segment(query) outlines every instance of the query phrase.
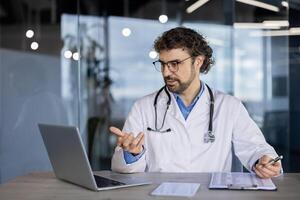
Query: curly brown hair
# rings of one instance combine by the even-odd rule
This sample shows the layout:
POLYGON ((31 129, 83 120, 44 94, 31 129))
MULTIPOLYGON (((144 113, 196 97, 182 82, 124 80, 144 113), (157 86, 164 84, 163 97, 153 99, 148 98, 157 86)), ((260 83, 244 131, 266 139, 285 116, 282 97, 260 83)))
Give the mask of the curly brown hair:
POLYGON ((214 59, 212 57, 213 50, 212 49, 202 35, 195 31, 195 30, 183 27, 176 27, 165 32, 155 40, 154 44, 154 48, 156 52, 160 53, 163 50, 169 50, 178 48, 182 48, 187 49, 190 55, 195 57, 201 55, 205 56, 205 59, 201 68, 200 67, 200 72, 206 74, 210 69, 214 63, 214 59))

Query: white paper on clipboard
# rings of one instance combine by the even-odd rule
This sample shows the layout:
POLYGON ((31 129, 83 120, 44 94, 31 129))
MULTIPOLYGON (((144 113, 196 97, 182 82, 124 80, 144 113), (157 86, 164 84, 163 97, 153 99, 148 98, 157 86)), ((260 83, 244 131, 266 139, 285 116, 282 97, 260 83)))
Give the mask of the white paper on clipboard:
POLYGON ((249 173, 229 172, 219 172, 217 173, 212 173, 212 175, 209 187, 211 189, 231 189, 244 190, 242 189, 251 190, 275 190, 277 189, 271 179, 263 179, 259 178, 254 174, 249 173))

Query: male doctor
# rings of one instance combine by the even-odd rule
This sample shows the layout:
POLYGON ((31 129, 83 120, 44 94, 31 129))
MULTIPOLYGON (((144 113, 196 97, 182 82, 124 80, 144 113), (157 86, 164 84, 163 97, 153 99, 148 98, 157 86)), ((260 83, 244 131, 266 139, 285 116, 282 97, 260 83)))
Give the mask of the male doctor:
POLYGON ((212 89, 198 78, 201 73, 208 73, 213 63, 212 50, 201 34, 191 29, 182 27, 178 27, 165 32, 155 40, 154 48, 159 54, 159 60, 152 63, 162 74, 165 84, 163 88, 138 100, 133 106, 127 118, 122 131, 115 127, 110 127, 110 131, 117 136, 117 145, 112 160, 112 170, 123 173, 144 172, 230 172, 232 160, 232 144, 237 157, 248 170, 254 172, 261 178, 268 178, 279 175, 281 170, 281 162, 266 165, 272 159, 278 156, 275 151, 266 141, 260 130, 248 114, 241 101, 234 97, 212 89))

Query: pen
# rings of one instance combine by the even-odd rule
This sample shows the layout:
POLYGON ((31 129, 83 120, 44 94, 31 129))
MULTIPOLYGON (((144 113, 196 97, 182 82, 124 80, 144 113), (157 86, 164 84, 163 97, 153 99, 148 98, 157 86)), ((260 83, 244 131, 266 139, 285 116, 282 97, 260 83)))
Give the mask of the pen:
POLYGON ((267 166, 272 165, 276 162, 278 162, 278 161, 283 159, 283 156, 281 155, 277 157, 273 159, 272 159, 266 164, 264 165, 267 166))

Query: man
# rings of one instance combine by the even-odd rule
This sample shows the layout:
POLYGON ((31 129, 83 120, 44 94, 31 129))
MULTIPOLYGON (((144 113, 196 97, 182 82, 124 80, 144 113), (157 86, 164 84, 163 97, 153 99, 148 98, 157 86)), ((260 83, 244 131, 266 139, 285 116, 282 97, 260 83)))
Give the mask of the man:
POLYGON ((135 102, 122 131, 114 127, 110 127, 110 131, 118 137, 117 145, 112 160, 112 170, 125 173, 150 171, 171 172, 212 172, 231 171, 232 153, 232 145, 237 156, 245 167, 250 171, 255 172, 260 178, 268 178, 279 175, 281 170, 281 162, 265 165, 270 161, 278 156, 274 150, 265 140, 260 130, 250 117, 241 102, 236 98, 212 89, 204 83, 199 80, 200 73, 207 73, 213 64, 212 50, 203 37, 194 30, 182 27, 178 27, 165 32, 155 40, 154 48, 159 54, 159 60, 153 63, 157 69, 161 71, 166 87, 135 102))

